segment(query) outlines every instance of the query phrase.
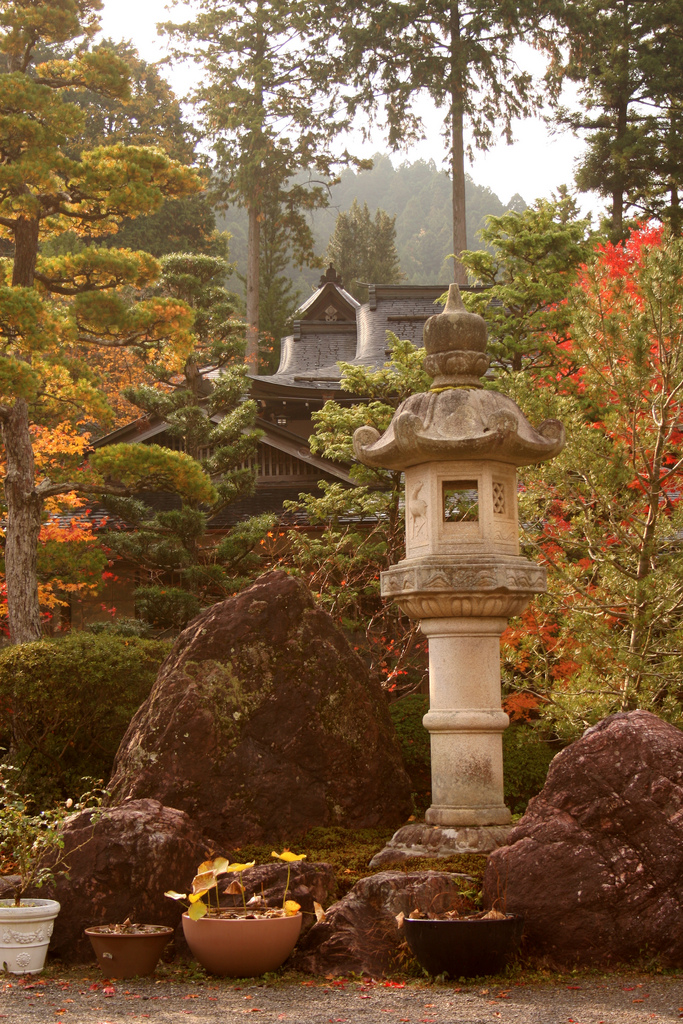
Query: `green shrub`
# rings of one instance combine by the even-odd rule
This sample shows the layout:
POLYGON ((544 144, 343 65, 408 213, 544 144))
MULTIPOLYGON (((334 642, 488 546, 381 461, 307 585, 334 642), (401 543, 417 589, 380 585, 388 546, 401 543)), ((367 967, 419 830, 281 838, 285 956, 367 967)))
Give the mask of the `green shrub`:
POLYGON ((543 739, 532 725, 510 725, 503 734, 504 780, 505 802, 514 815, 523 813, 530 799, 541 791, 545 783, 550 762, 557 751, 543 739))
POLYGON ((134 594, 137 610, 144 620, 155 627, 165 629, 183 629, 187 623, 199 613, 201 609, 199 598, 194 594, 174 586, 148 585, 136 588, 134 594))
MULTIPOLYGON (((556 751, 541 738, 537 730, 528 725, 512 725, 503 733, 504 783, 505 802, 514 814, 523 813, 529 800, 543 788, 547 774, 549 764, 556 751)), ((390 705, 389 709, 397 733, 403 756, 404 764, 413 784, 413 796, 417 810, 421 812, 428 807, 431 801, 431 766, 429 734, 422 724, 422 718, 429 708, 429 698, 425 695, 414 694, 402 698, 390 705)))
POLYGON ((429 734, 422 724, 422 719, 429 708, 429 697, 419 694, 411 694, 390 704, 389 710, 398 738, 406 770, 411 780, 413 800, 416 812, 421 815, 431 803, 431 773, 430 740, 429 734))
POLYGON ((108 780, 118 746, 133 715, 148 695, 162 661, 170 649, 170 642, 107 634, 74 632, 61 639, 48 639, 6 648, 0 654, 0 744, 5 750, 4 760, 19 769, 17 786, 43 807, 81 793, 83 777, 108 780))
POLYGON ((93 622, 85 625, 84 628, 85 633, 114 635, 128 637, 132 636, 141 637, 150 637, 152 632, 151 626, 146 622, 142 620, 128 617, 121 617, 108 621, 93 622))

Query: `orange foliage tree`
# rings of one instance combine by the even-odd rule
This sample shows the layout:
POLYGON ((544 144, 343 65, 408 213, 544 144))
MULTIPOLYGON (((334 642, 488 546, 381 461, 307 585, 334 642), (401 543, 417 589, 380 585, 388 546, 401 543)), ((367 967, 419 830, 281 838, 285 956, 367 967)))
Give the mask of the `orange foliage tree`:
POLYGON ((537 417, 550 413, 564 420, 568 428, 567 448, 555 461, 526 471, 520 508, 529 548, 549 566, 549 594, 509 628, 503 639, 511 706, 523 715, 518 692, 534 697, 559 734, 568 740, 606 714, 643 707, 683 725, 683 688, 680 682, 680 662, 683 645, 683 588, 679 569, 683 515, 683 241, 669 236, 660 226, 645 226, 633 231, 625 243, 599 245, 594 258, 580 273, 578 285, 569 299, 570 327, 565 344, 573 369, 547 386, 532 388, 522 374, 509 384, 537 417))

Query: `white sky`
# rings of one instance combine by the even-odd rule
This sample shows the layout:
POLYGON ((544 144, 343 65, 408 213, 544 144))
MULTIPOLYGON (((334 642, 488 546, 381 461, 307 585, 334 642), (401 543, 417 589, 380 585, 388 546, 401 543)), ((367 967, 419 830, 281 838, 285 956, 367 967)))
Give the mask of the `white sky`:
MULTIPOLYGON (((502 142, 486 153, 475 153, 474 163, 466 169, 477 184, 487 186, 505 203, 518 192, 529 205, 538 197, 549 197, 561 184, 572 185, 574 164, 582 150, 582 142, 568 133, 552 135, 542 119, 535 118, 517 122, 514 129, 515 144, 509 146, 502 142)), ((114 39, 130 39, 144 58, 151 61, 163 57, 165 53, 164 39, 156 34, 156 22, 166 20, 183 20, 182 5, 170 12, 167 0, 105 0, 101 18, 103 34, 114 39)), ((403 153, 391 155, 395 165, 405 160, 433 159, 439 168, 443 166, 444 150, 439 113, 425 104, 426 138, 403 153)), ((368 143, 351 140, 348 148, 357 155, 371 155, 376 152, 389 152, 381 131, 377 130, 368 143)), ((165 73, 178 95, 182 95, 190 85, 186 72, 167 66, 165 73)), ((596 212, 601 208, 597 196, 577 196, 583 213, 596 212)), ((534 59, 533 51, 527 51, 531 57, 521 56, 521 60, 534 59)))

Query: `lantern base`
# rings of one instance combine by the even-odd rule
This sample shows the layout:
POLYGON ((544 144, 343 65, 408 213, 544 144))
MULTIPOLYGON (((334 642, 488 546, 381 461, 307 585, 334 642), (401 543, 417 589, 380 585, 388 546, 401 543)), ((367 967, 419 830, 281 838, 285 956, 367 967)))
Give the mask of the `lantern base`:
POLYGON ((466 806, 438 805, 432 804, 425 813, 425 821, 427 825, 435 825, 449 829, 453 829, 506 826, 510 824, 511 818, 511 812, 503 803, 492 806, 480 806, 476 807, 466 806))
POLYGON ((374 868, 385 865, 402 862, 412 858, 440 858, 467 853, 486 854, 507 843, 511 825, 499 825, 447 827, 420 822, 416 822, 404 826, 397 831, 387 845, 372 858, 369 866, 374 868))

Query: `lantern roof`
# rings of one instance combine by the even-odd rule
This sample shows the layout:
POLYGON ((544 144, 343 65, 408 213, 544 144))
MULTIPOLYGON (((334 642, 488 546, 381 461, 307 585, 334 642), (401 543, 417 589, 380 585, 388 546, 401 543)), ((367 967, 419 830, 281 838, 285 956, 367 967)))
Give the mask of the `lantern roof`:
POLYGON ((483 318, 466 310, 457 285, 451 284, 444 312, 428 319, 424 327, 425 369, 435 380, 429 392, 412 395, 400 405, 383 436, 371 426, 360 427, 354 434, 354 450, 359 461, 369 466, 400 470, 425 462, 489 459, 518 466, 540 463, 557 455, 565 445, 565 429, 558 420, 547 420, 534 429, 516 403, 504 394, 482 388, 481 378, 490 363, 486 352, 487 330, 483 318))

